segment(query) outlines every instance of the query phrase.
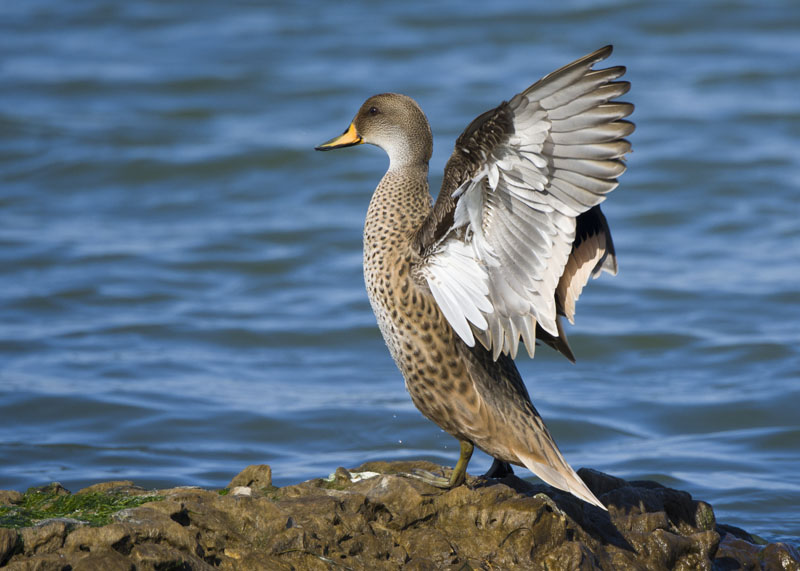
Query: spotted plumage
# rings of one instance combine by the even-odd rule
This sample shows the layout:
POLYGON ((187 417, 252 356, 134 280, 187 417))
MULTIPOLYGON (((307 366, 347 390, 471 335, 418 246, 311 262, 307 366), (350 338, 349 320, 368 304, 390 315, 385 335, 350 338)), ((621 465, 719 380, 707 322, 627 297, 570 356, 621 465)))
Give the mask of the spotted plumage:
POLYGON ((616 274, 616 259, 608 225, 599 206, 624 170, 623 156, 631 147, 624 137, 633 132, 633 124, 623 120, 634 107, 614 100, 628 90, 628 82, 614 81, 625 73, 622 67, 594 70, 593 65, 611 55, 610 45, 560 69, 472 121, 458 140, 447 164, 437 202, 432 203, 427 180, 433 141, 427 119, 412 98, 397 94, 380 94, 367 99, 344 134, 318 147, 320 151, 368 142, 384 149, 391 159, 389 168, 372 195, 364 228, 364 275, 369 299, 390 353, 402 373, 413 402, 424 415, 461 441, 461 457, 447 485, 461 484, 474 445, 500 461, 525 466, 547 482, 605 509, 564 459, 536 409, 513 361, 521 339, 531 355, 536 341, 544 342, 574 360, 559 318, 573 320, 576 301, 589 277, 604 271, 616 274))

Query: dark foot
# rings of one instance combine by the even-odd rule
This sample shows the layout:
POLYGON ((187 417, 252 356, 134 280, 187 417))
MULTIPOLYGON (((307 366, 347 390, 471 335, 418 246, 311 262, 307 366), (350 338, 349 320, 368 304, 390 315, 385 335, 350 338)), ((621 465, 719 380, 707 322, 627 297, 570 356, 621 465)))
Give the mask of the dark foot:
POLYGON ((495 458, 492 465, 483 477, 489 479, 491 478, 496 479, 500 479, 514 474, 511 464, 507 462, 499 460, 495 458))

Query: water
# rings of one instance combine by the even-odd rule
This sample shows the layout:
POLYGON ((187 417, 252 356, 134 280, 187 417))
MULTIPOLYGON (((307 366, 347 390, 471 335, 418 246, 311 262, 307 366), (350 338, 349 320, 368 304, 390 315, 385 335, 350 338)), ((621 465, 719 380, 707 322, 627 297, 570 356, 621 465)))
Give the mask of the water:
MULTIPOLYGON (((269 463, 279 486, 376 459, 422 458, 453 465, 457 443, 416 412, 381 340, 362 288, 360 234, 369 196, 388 163, 380 150, 364 147, 322 155, 311 147, 343 131, 363 99, 379 91, 401 91, 416 97, 432 121, 436 146, 431 170, 434 190, 455 138, 470 120, 553 69, 610 42, 617 46, 610 63, 627 65, 637 126, 627 175, 605 206, 617 244, 621 274, 592 282, 583 295, 570 338, 579 362, 573 366, 547 349, 518 362, 534 398, 570 462, 629 478, 652 478, 714 504, 719 519, 771 538, 796 541, 800 533, 800 349, 798 190, 800 186, 800 10, 794 2, 714 2, 670 5, 646 2, 562 2, 548 8, 510 1, 468 9, 460 3, 287 2, 283 3, 119 2, 94 0, 78 3, 45 1, 5 2, 0 12, 0 488, 20 489, 57 480, 73 490, 97 481, 126 478, 145 486, 188 484, 221 487, 249 463, 269 463)), ((490 459, 477 455, 470 472, 485 471, 490 459)))

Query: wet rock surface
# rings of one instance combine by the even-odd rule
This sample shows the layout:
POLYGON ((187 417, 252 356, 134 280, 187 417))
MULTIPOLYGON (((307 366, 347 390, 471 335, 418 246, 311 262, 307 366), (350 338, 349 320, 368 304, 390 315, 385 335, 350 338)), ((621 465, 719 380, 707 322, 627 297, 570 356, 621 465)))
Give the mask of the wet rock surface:
MULTIPOLYGON (((12 570, 140 570, 163 569, 189 570, 336 569, 502 569, 561 570, 620 569, 735 570, 739 569, 800 570, 798 547, 782 543, 763 544, 743 530, 717 523, 711 506, 684 493, 649 481, 629 482, 590 470, 580 470, 580 475, 609 509, 608 513, 547 486, 530 484, 513 476, 487 481, 470 477, 468 485, 444 492, 406 475, 416 468, 442 472, 440 467, 424 462, 368 463, 352 471, 340 468, 330 480, 319 479, 280 488, 273 487, 269 466, 250 466, 232 480, 226 493, 195 488, 175 488, 156 492, 160 499, 115 513, 110 524, 94 528, 74 518, 54 518, 21 529, 0 529, 0 566, 12 570)), ((77 493, 151 494, 126 481, 100 484, 77 493)), ((0 499, 7 505, 22 501, 18 494, 0 492, 0 499)))

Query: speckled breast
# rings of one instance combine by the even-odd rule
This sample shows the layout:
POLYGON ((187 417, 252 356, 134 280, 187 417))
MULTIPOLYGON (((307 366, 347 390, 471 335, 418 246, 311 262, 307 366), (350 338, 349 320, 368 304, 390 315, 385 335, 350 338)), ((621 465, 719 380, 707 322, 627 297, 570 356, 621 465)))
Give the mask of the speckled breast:
POLYGON ((458 396, 467 392, 469 385, 464 365, 457 352, 455 334, 440 311, 426 285, 413 275, 413 265, 419 258, 411 249, 411 237, 430 208, 430 197, 425 200, 397 200, 397 193, 387 192, 385 177, 374 194, 368 213, 364 235, 364 277, 369 299, 385 341, 394 360, 404 376, 406 387, 415 405, 427 417, 451 434, 460 435, 458 416, 458 396))

